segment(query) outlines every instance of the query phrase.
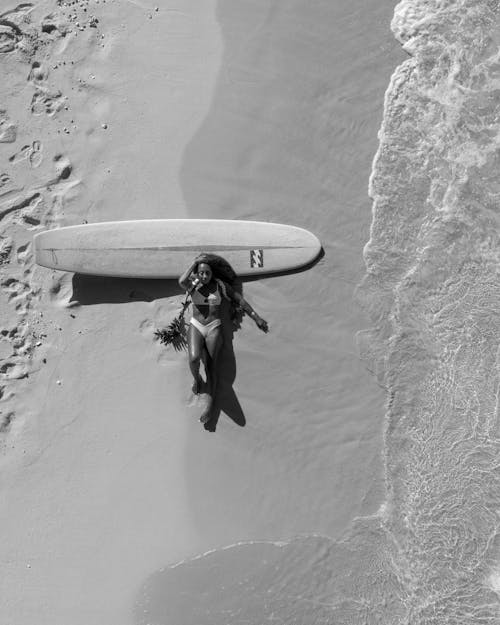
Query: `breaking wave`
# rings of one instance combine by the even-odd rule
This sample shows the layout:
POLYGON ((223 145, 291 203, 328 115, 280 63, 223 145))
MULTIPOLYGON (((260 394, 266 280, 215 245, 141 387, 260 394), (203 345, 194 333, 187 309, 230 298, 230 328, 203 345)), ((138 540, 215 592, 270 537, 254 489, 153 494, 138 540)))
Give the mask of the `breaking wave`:
POLYGON ((369 191, 374 201, 371 237, 365 251, 367 275, 359 292, 377 327, 362 338, 364 346, 389 394, 385 439, 387 502, 383 525, 398 554, 393 563, 403 594, 407 623, 499 623, 500 578, 498 573, 500 506, 499 324, 500 297, 499 276, 500 136, 500 29, 499 2, 486 1, 403 0, 397 7, 391 28, 411 57, 396 70, 386 95, 385 113, 369 191))

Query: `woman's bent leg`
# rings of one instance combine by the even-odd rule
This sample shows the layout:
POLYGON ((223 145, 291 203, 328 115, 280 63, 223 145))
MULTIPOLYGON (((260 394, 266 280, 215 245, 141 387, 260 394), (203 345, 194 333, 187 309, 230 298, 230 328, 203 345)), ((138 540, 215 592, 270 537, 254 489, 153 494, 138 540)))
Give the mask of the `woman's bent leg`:
POLYGON ((200 361, 203 349, 204 349, 204 338, 200 333, 193 325, 189 325, 188 334, 188 353, 189 365, 194 381, 192 389, 194 394, 199 394, 201 391, 202 379, 200 375, 200 361))

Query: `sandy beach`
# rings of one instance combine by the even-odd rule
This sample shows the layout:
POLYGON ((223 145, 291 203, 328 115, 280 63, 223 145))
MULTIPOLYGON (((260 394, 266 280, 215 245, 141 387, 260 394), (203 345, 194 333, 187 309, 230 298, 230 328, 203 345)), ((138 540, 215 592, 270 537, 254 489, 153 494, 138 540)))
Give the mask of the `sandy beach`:
MULTIPOLYGON (((0 112, 0 260, 2 315, 0 350, 2 585, 1 622, 19 625, 96 625, 222 623, 184 612, 148 614, 143 598, 156 592, 168 599, 169 582, 162 586, 161 573, 208 552, 229 554, 224 548, 237 544, 268 545, 254 555, 238 551, 231 566, 256 566, 285 544, 298 545, 297 561, 304 557, 299 537, 313 541, 315 555, 352 532, 354 520, 375 514, 384 500, 383 431, 385 393, 370 370, 373 361, 361 359, 356 337, 371 324, 353 295, 365 272, 363 249, 369 238, 372 217, 368 186, 390 75, 406 56, 389 29, 394 2, 290 2, 207 0, 202 2, 83 0, 76 2, 42 0, 35 5, 3 6, 0 18, 0 55, 3 89, 0 112), (287 223, 311 230, 323 241, 324 257, 309 271, 245 283, 245 296, 270 324, 270 334, 260 333, 248 319, 234 337, 234 395, 240 410, 222 409, 215 433, 206 433, 198 422, 200 402, 192 393, 186 354, 160 345, 153 333, 175 317, 184 296, 175 282, 87 277, 48 270, 33 264, 32 235, 46 228, 113 220, 181 217, 260 220, 287 223)), ((196 594, 196 576, 188 570, 184 592, 196 594)), ((292 571, 294 555, 286 555, 292 571)))

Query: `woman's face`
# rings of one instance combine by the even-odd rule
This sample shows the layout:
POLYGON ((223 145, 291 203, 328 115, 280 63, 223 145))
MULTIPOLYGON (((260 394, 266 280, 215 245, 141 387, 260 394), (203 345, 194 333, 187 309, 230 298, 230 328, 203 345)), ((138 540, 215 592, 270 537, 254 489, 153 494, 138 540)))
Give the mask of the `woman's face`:
POLYGON ((205 263, 200 263, 198 266, 198 272, 197 274, 199 279, 201 283, 205 285, 209 283, 211 281, 212 277, 212 271, 209 265, 205 263))

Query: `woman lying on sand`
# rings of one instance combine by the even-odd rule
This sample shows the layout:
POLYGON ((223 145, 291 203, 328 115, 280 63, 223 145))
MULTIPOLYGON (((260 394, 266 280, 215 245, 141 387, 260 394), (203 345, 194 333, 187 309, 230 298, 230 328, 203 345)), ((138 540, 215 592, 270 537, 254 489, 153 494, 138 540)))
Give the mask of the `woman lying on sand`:
POLYGON ((206 255, 200 254, 192 263, 179 279, 180 286, 191 294, 193 315, 190 321, 188 332, 188 343, 189 365, 194 379, 193 390, 195 394, 201 393, 202 381, 200 374, 200 360, 204 352, 205 358, 205 366, 209 399, 208 406, 200 418, 201 422, 205 424, 210 420, 212 406, 214 402, 217 382, 217 358, 222 345, 221 316, 221 304, 223 299, 232 300, 248 314, 262 331, 268 332, 268 323, 260 317, 238 292, 225 282, 214 277, 210 262, 206 255))

